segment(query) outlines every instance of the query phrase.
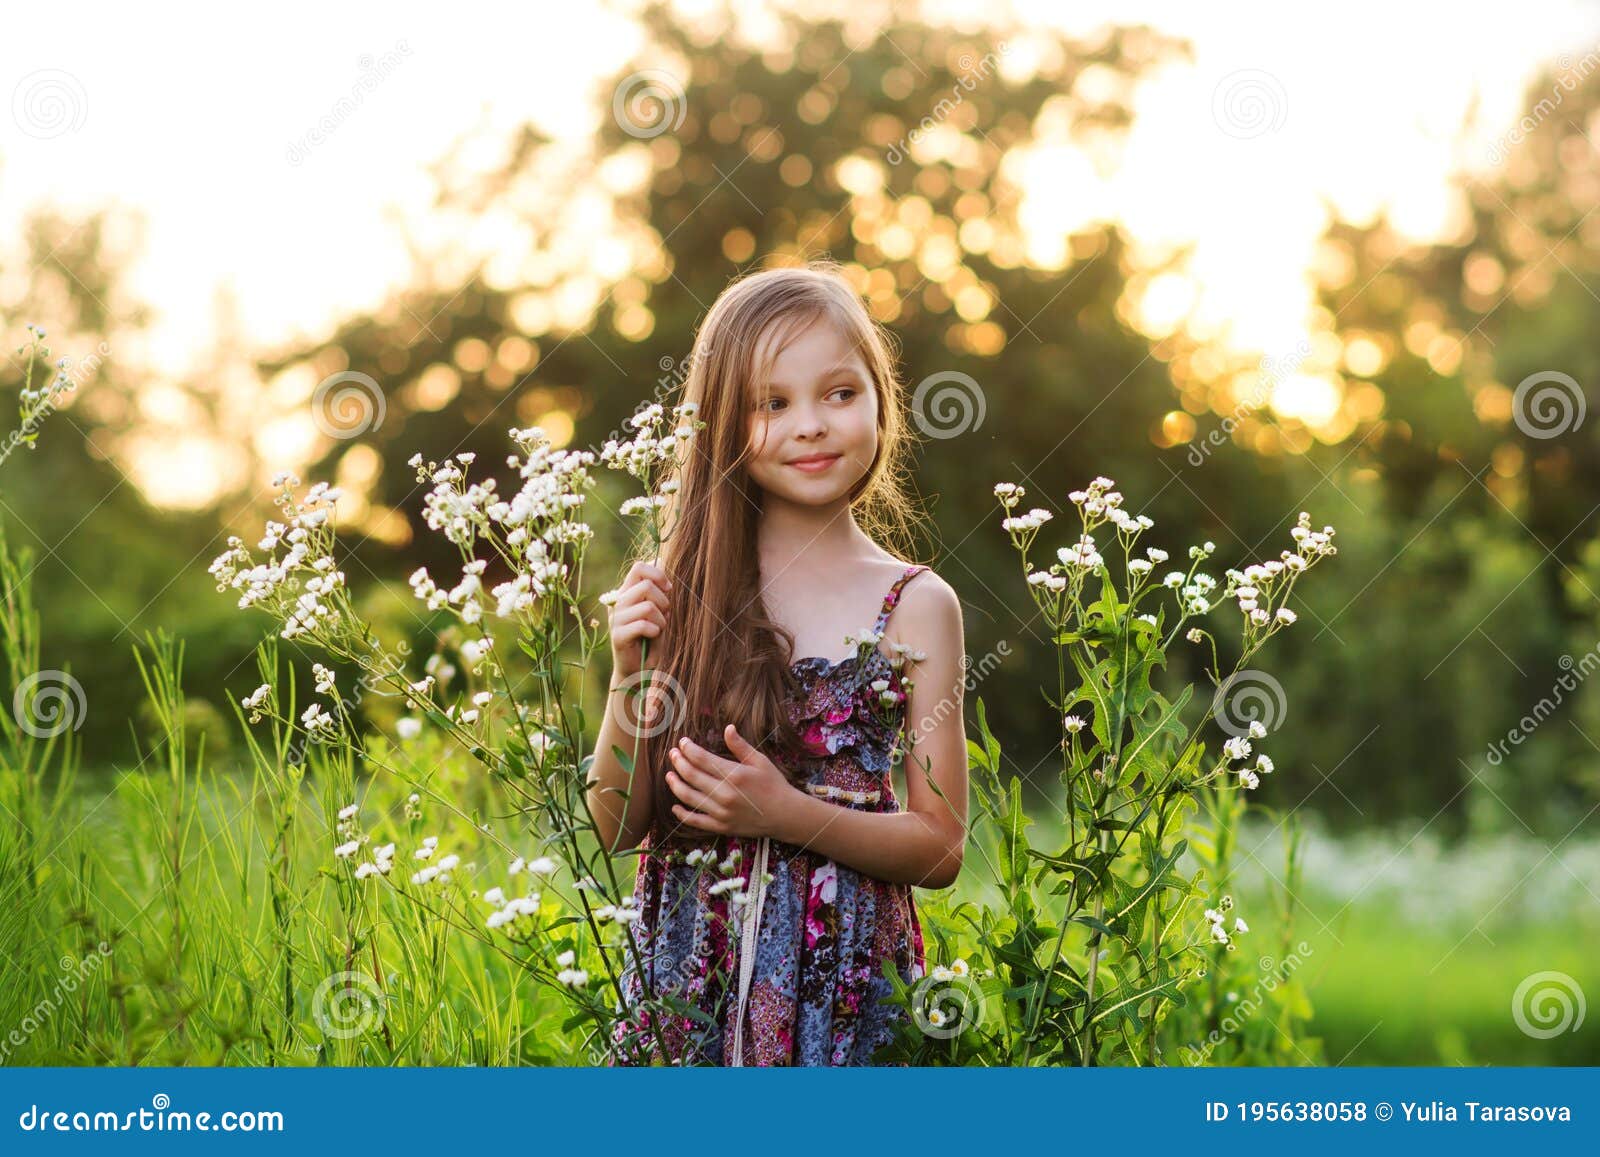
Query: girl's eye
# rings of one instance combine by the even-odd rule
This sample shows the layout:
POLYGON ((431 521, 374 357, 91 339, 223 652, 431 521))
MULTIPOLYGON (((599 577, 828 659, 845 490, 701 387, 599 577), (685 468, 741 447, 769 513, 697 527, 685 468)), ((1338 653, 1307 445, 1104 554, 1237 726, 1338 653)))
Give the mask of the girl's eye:
POLYGON ((836 394, 844 393, 853 397, 857 392, 854 387, 844 386, 846 387, 840 387, 833 392, 836 394))

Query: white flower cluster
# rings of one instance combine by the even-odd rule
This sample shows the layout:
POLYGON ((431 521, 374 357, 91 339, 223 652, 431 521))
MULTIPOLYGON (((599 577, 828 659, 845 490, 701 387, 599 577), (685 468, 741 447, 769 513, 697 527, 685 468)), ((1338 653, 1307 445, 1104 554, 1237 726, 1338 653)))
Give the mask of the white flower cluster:
POLYGON ((248 696, 241 700, 242 705, 250 712, 248 718, 250 723, 258 723, 262 717, 262 711, 263 705, 268 704, 271 698, 272 690, 270 683, 263 683, 248 696))
MULTIPOLYGON (((77 387, 67 371, 71 363, 67 357, 60 357, 55 364, 59 373, 49 386, 33 389, 26 384, 19 392, 24 429, 51 405, 56 394, 73 390, 77 387)), ((26 327, 34 336, 35 345, 45 337, 47 331, 30 323, 26 327)), ((38 352, 48 356, 48 347, 41 347, 38 352)), ((31 361, 27 380, 31 384, 31 361)), ((4 458, 4 453, 0 451, 0 458, 4 458)))
MULTIPOLYGON (((588 469, 596 459, 592 452, 554 450, 543 430, 535 427, 524 430, 512 429, 509 434, 525 454, 508 456, 508 465, 519 472, 522 488, 508 501, 499 498, 495 479, 469 483, 465 472, 476 456, 464 452, 441 464, 414 455, 408 462, 417 470, 418 480, 433 483, 423 503, 427 525, 464 550, 471 551, 482 537, 510 566, 513 577, 490 590, 497 617, 508 618, 527 612, 561 585, 572 569, 562 548, 580 547, 593 537, 593 529, 574 515, 595 483, 588 469)), ((463 566, 461 580, 448 590, 439 588, 423 566, 410 576, 410 586, 431 611, 452 607, 467 625, 482 621, 484 609, 482 576, 487 568, 487 559, 473 559, 463 566)))
POLYGON ((674 407, 672 414, 674 426, 668 433, 661 430, 666 414, 661 403, 652 402, 641 407, 628 421, 637 433, 627 440, 607 439, 600 452, 600 461, 609 467, 639 479, 651 493, 630 497, 621 504, 620 513, 625 517, 635 515, 653 516, 668 504, 669 496, 677 492, 680 484, 675 472, 685 459, 697 431, 707 424, 696 419, 699 404, 687 401, 674 407), (663 472, 669 476, 657 486, 654 480, 663 472))
MULTIPOLYGON (((661 403, 652 402, 643 406, 627 420, 637 433, 628 440, 607 439, 599 453, 599 460, 610 468, 624 472, 648 484, 663 464, 680 462, 697 432, 705 423, 695 421, 699 408, 696 402, 682 402, 673 408, 674 430, 664 434, 659 431, 666 413, 661 403)), ((622 513, 631 513, 625 504, 622 513)))
MULTIPOLYGON (((1187 576, 1182 572, 1173 571, 1167 575, 1164 584, 1171 589, 1181 588, 1180 597, 1185 615, 1204 615, 1214 606, 1209 597, 1217 587, 1217 580, 1205 572, 1195 571, 1192 576, 1187 576)), ((1208 541, 1204 546, 1191 548, 1191 558, 1207 558, 1214 549, 1214 544, 1208 541), (1194 555, 1195 550, 1202 553, 1194 555)))
MULTIPOLYGON (((970 974, 970 967, 963 958, 955 958, 949 966, 935 965, 928 973, 929 978, 937 983, 945 983, 958 979, 966 979, 970 974)), ((930 1001, 924 1014, 930 1026, 936 1028, 941 1027, 949 1021, 949 1015, 930 1001)))
POLYGON ((354 802, 338 810, 336 818, 336 837, 343 842, 334 848, 334 856, 343 859, 349 859, 359 848, 362 840, 359 835, 356 819, 359 813, 359 805, 354 802))
POLYGON ((1085 534, 1071 547, 1060 548, 1056 553, 1061 564, 1070 570, 1074 568, 1081 568, 1085 570, 1097 570, 1103 563, 1103 558, 1098 551, 1093 536, 1085 534))
MULTIPOLYGON (((451 874, 460 864, 460 857, 455 854, 449 854, 439 859, 437 863, 426 865, 413 874, 410 881, 417 886, 425 885, 436 880, 441 884, 449 883, 451 874)), ((425 838, 413 854, 414 858, 420 860, 430 860, 437 851, 438 838, 430 836, 425 838)))
POLYGON ((635 896, 623 896, 619 905, 604 905, 595 909, 593 915, 597 922, 602 923, 613 921, 619 924, 627 925, 637 921, 642 914, 637 907, 635 896))
MULTIPOLYGON (((352 859, 366 840, 366 836, 360 835, 358 826, 359 804, 351 803, 338 810, 336 818, 336 837, 344 842, 334 848, 334 856, 344 860, 352 859)), ((394 842, 372 848, 373 860, 359 863, 354 873, 356 879, 364 879, 375 874, 388 874, 391 870, 395 847, 394 842)))
MULTIPOLYGON (((1246 736, 1234 736, 1224 742, 1223 753, 1229 761, 1244 760, 1250 758, 1252 751, 1251 739, 1261 739, 1267 736, 1267 728, 1258 720, 1250 720, 1246 736)), ((1254 791, 1259 785, 1259 774, 1270 774, 1275 768, 1273 761, 1265 753, 1258 753, 1255 765, 1235 769, 1242 787, 1254 791)))
POLYGON ((331 553, 333 534, 330 516, 341 491, 320 482, 312 486, 301 503, 294 501, 293 490, 301 481, 289 472, 274 476, 273 486, 283 491, 275 500, 288 522, 269 521, 257 549, 270 552, 267 561, 258 564, 240 537, 228 536, 228 549, 211 563, 207 571, 218 580, 218 590, 240 590, 239 607, 247 608, 260 604, 285 622, 280 636, 286 639, 331 632, 339 617, 336 594, 345 587, 345 574, 338 570, 331 553), (287 547, 281 555, 275 552, 286 543, 287 547))
POLYGON ((338 719, 324 711, 320 704, 311 703, 302 715, 301 722, 313 742, 331 743, 336 739, 339 733, 338 719))
MULTIPOLYGON (((1219 904, 1219 909, 1205 908, 1204 916, 1209 923, 1210 934, 1213 941, 1225 945, 1231 951, 1234 947, 1229 932, 1225 929, 1226 913, 1233 908, 1232 896, 1224 895, 1219 904)), ((1233 931, 1236 935, 1249 932, 1248 924, 1241 918, 1235 917, 1233 931)))
MULTIPOLYGON (((1035 507, 1022 514, 1008 515, 1002 519, 1001 526, 1019 540, 1019 545, 1024 545, 1041 526, 1054 516, 1047 509, 1035 507)), ((993 490, 1003 508, 1009 511, 1016 507, 1026 492, 1025 488, 1013 483, 998 483, 993 490)))
MULTIPOLYGON (((1111 488, 1115 485, 1111 479, 1099 475, 1086 489, 1070 491, 1069 498, 1079 509, 1083 529, 1073 545, 1057 549, 1057 562, 1048 569, 1032 570, 1026 577, 1030 585, 1058 595, 1070 586, 1076 590, 1089 575, 1101 571, 1106 562, 1091 531, 1107 521, 1118 528, 1125 549, 1130 549, 1137 536, 1154 525, 1153 520, 1143 515, 1131 515, 1122 509, 1123 495, 1111 488)), ((1002 520, 1001 527, 1011 533, 1015 545, 1026 555, 1035 532, 1053 516, 1044 508, 1035 508, 1024 514, 1009 514, 1002 520)), ((1156 564, 1167 559, 1166 552, 1150 547, 1144 559, 1129 560, 1129 571, 1136 585, 1148 575, 1156 564)), ((994 494, 1008 513, 1018 506, 1027 490, 1018 484, 1003 481, 994 487, 994 494)))
POLYGON ((507 898, 502 888, 494 887, 484 893, 483 899, 497 908, 486 918, 486 927, 494 929, 515 923, 521 916, 538 916, 541 897, 541 892, 532 889, 525 896, 507 898))
POLYGON ((1237 599, 1239 609, 1246 617, 1251 629, 1268 628, 1268 634, 1296 622, 1297 614, 1282 604, 1292 580, 1320 559, 1338 553, 1331 541, 1335 533, 1333 526, 1326 526, 1320 531, 1311 530, 1309 513, 1300 511, 1296 525, 1290 532, 1297 544, 1298 551, 1283 551, 1278 559, 1248 566, 1242 571, 1229 570, 1230 585, 1228 594, 1237 599), (1274 598, 1278 603, 1276 610, 1271 609, 1274 598))
POLYGON ((557 974, 557 981, 566 986, 575 988, 582 987, 588 982, 589 974, 584 970, 573 967, 576 958, 574 950, 566 950, 558 955, 557 962, 561 969, 557 974))
POLYGON ((355 872, 356 879, 363 879, 375 874, 388 875, 393 867, 393 861, 396 845, 392 842, 373 848, 373 861, 360 863, 355 872))

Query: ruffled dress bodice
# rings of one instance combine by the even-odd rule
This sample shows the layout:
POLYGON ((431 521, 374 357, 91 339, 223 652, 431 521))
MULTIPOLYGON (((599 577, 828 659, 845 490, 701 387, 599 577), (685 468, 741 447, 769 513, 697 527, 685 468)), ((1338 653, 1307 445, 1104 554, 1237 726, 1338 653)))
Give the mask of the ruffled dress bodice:
MULTIPOLYGON (((658 1040, 665 1040, 673 1063, 772 1065, 864 1065, 891 1036, 903 1010, 877 1002, 892 991, 880 965, 890 959, 908 985, 925 974, 922 932, 909 886, 877 880, 808 850, 774 840, 709 836, 703 845, 656 851, 643 844, 633 893, 640 916, 634 929, 650 986, 658 996, 671 992, 696 1010, 652 1026, 641 1023, 648 1013, 620 1020, 613 1041, 616 1065, 649 1063, 658 1040)), ((881 637, 904 584, 925 566, 910 566, 895 581, 871 630, 856 640, 857 652, 839 660, 809 655, 790 664, 799 684, 789 699, 790 716, 801 736, 802 750, 783 754, 797 765, 796 781, 815 797, 851 810, 885 813, 901 811, 891 780, 904 732, 906 706, 905 647, 882 649, 881 637)), ((638 1000, 646 984, 631 952, 622 976, 626 1008, 638 1000)))

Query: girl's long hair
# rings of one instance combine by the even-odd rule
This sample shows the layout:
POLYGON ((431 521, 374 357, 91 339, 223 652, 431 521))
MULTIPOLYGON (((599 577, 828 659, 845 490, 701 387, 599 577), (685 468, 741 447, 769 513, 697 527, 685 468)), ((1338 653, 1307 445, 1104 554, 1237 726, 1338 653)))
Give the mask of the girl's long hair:
POLYGON ((648 664, 669 725, 650 735, 661 715, 641 720, 639 767, 653 778, 652 843, 706 843, 711 834, 680 823, 670 809, 675 797, 665 783, 667 748, 684 734, 718 754, 729 755, 721 730, 728 722, 800 783, 799 737, 784 708, 785 696, 796 687, 792 633, 769 617, 761 593, 757 534, 764 493, 747 474, 751 418, 778 352, 819 317, 831 320, 863 359, 877 394, 878 450, 870 469, 850 493, 851 510, 863 530, 887 549, 909 559, 913 507, 905 481, 913 436, 908 428, 904 387, 896 373, 893 338, 874 320, 836 262, 815 260, 802 266, 771 268, 741 276, 719 295, 696 333, 681 401, 694 401, 706 426, 698 431, 664 511, 660 564, 673 579, 672 613, 662 634, 649 640, 648 664))

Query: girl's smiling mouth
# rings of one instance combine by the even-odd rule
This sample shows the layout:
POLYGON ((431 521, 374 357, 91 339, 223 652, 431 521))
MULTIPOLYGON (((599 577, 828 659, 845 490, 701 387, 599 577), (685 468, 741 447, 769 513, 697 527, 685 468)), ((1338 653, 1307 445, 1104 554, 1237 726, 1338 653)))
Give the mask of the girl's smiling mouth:
POLYGON ((834 454, 816 454, 793 460, 786 464, 810 473, 817 473, 826 469, 843 456, 834 452, 834 454))

